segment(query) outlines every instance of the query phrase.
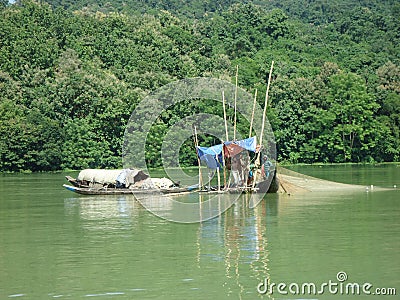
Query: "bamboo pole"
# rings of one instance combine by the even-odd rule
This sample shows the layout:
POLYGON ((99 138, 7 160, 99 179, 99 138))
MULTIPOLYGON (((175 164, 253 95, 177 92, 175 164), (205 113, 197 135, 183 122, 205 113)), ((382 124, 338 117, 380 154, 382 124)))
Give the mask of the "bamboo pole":
MULTIPOLYGON (((265 96, 265 100, 263 113, 262 126, 260 136, 260 143, 259 141, 260 149, 255 163, 257 167, 258 165, 260 160, 262 144, 263 137, 263 133, 265 128, 266 110, 267 109, 269 92, 272 74, 273 69, 274 61, 272 61, 270 70, 269 75, 267 87, 265 96)), ((253 190, 254 188, 256 183, 257 175, 257 169, 256 171, 253 176, 254 176, 253 181, 253 190)))
POLYGON ((252 129, 254 118, 255 109, 257 97, 257 88, 255 91, 253 106, 252 112, 250 125, 249 132, 249 138, 250 138, 252 133, 252 129))
MULTIPOLYGON (((218 184, 218 192, 220 192, 220 186, 221 182, 220 177, 220 172, 219 167, 217 164, 217 168, 218 184)), ((217 163, 219 161, 218 158, 218 153, 216 156, 217 163)))
POLYGON ((234 103, 234 133, 233 140, 236 141, 236 131, 237 113, 237 102, 238 84, 238 64, 236 67, 235 85, 234 103))
MULTIPOLYGON (((253 110, 251 113, 250 127, 249 132, 249 138, 251 138, 251 134, 253 129, 254 113, 255 109, 256 109, 257 97, 257 88, 256 91, 254 93, 253 110)), ((256 177, 254 173, 253 175, 253 182, 252 186, 254 189, 255 183, 255 179, 256 177)), ((257 144, 257 136, 256 138, 256 146, 257 144)), ((249 172, 250 170, 250 165, 249 167, 249 172)), ((246 182, 246 187, 247 185, 247 180, 246 182)))
MULTIPOLYGON (((227 142, 229 140, 228 131, 227 121, 226 114, 225 100, 224 91, 222 91, 223 108, 224 120, 225 128, 225 132, 226 136, 225 137, 227 142)), ((225 160, 224 151, 223 147, 222 148, 223 166, 224 185, 224 189, 225 188, 227 187, 226 183, 226 164, 225 160)), ((223 143, 222 143, 222 146, 225 144, 223 143)))
POLYGON ((229 140, 228 135, 228 129, 227 122, 226 111, 225 100, 224 91, 222 91, 223 108, 224 119, 225 127, 226 141, 228 141, 229 140))
POLYGON ((274 61, 272 61, 270 70, 269 75, 267 87, 265 98, 265 102, 264 106, 263 115, 262 125, 260 139, 260 145, 262 145, 263 134, 265 126, 266 113, 268 102, 269 92, 271 80, 272 74, 273 69, 274 61))
POLYGON ((211 177, 211 173, 209 173, 213 171, 209 171, 208 174, 208 191, 211 191, 211 181, 213 177, 215 174, 213 173, 211 177))
POLYGON ((196 126, 194 126, 194 131, 195 137, 194 135, 196 151, 198 163, 199 182, 199 190, 203 189, 202 188, 203 183, 202 181, 201 164, 198 149, 198 142, 196 126))
POLYGON ((223 170, 224 188, 226 188, 226 167, 225 160, 224 149, 223 147, 224 143, 222 143, 222 154, 223 166, 223 170))

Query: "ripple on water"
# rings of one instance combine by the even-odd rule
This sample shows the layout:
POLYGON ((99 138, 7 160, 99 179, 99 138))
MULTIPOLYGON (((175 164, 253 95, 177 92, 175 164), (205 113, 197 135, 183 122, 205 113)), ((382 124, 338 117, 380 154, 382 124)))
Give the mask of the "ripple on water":
POLYGON ((102 293, 90 294, 86 294, 85 297, 93 297, 106 296, 110 296, 125 295, 125 293, 123 292, 105 292, 107 293, 102 293))

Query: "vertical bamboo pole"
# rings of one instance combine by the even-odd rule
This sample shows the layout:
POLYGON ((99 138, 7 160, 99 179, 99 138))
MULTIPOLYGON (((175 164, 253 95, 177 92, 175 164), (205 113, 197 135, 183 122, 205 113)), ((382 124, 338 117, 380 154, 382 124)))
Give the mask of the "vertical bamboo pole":
POLYGON ((223 149, 224 143, 222 143, 222 154, 223 166, 223 170, 224 188, 226 188, 226 165, 225 161, 224 148, 223 149))
MULTIPOLYGON (((257 97, 257 90, 256 88, 255 92, 253 104, 253 107, 252 112, 250 125, 249 132, 249 138, 251 138, 252 132, 252 130, 254 118, 255 109, 257 97)), ((248 187, 247 182, 248 176, 245 177, 247 177, 246 182, 246 187, 248 187)), ((253 188, 254 186, 254 173, 253 175, 253 188)), ((257 136, 256 138, 256 145, 257 143, 257 136)), ((249 172, 250 170, 250 165, 249 167, 249 172)))
MULTIPOLYGON (((269 75, 267 87, 265 96, 265 100, 263 113, 262 126, 260 136, 260 140, 259 144, 260 146, 260 150, 257 156, 256 162, 256 166, 259 162, 261 154, 262 142, 263 138, 263 134, 265 127, 266 112, 268 103, 268 97, 270 86, 272 74, 273 69, 274 61, 272 61, 270 70, 269 75)), ((257 176, 257 171, 256 169, 253 180, 253 188, 255 187, 257 176)))
MULTIPOLYGON (((220 177, 220 173, 219 166, 217 166, 217 170, 218 182, 218 193, 220 190, 220 186, 221 182, 220 177)), ((216 156, 217 163, 219 161, 218 158, 218 153, 216 156)))
POLYGON ((260 141, 260 145, 262 145, 263 134, 265 126, 266 113, 268 102, 269 92, 271 80, 272 74, 273 69, 274 61, 272 61, 270 70, 269 75, 267 87, 265 98, 265 102, 264 106, 263 115, 262 125, 261 132, 260 141))
POLYGON ((199 182, 199 190, 203 189, 202 188, 203 183, 202 181, 201 164, 198 149, 198 142, 196 126, 194 126, 194 131, 195 137, 194 135, 195 141, 196 152, 197 156, 198 164, 199 182))
POLYGON ((237 113, 237 102, 238 84, 238 64, 236 67, 235 85, 234 103, 234 133, 233 140, 236 141, 236 131, 237 113))
MULTIPOLYGON (((228 141, 229 140, 227 122, 226 113, 225 100, 224 91, 222 91, 223 108, 224 120, 225 127, 226 141, 228 141)), ((223 166, 224 186, 225 189, 227 187, 226 183, 226 165, 225 161, 224 148, 223 149, 224 143, 222 143, 222 148, 223 166)))
POLYGON ((255 91, 253 106, 252 112, 250 125, 249 132, 249 138, 250 138, 252 133, 252 129, 254 118, 255 109, 257 97, 257 88, 255 91))
POLYGON ((226 141, 228 141, 229 140, 228 135, 228 129, 227 122, 226 111, 225 100, 224 91, 222 91, 223 108, 224 119, 225 127, 226 141))

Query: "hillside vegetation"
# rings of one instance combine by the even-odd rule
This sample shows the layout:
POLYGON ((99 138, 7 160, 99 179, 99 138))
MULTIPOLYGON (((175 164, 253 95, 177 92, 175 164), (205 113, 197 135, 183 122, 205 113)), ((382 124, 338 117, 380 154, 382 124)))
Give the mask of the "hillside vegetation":
MULTIPOLYGON (((58 0, 45 2, 19 1, 11 5, 2 0, 0 4, 0 171, 43 171, 67 169, 120 167, 124 129, 134 108, 147 94, 166 84, 185 77, 208 76, 234 81, 236 65, 239 65, 239 85, 252 93, 258 88, 259 102, 262 106, 271 60, 275 61, 268 116, 275 133, 279 160, 292 163, 339 162, 367 162, 400 161, 400 4, 396 1, 305 0, 299 1, 173 1, 76 1, 58 0)), ((153 168, 161 165, 159 149, 162 137, 175 118, 185 116, 191 111, 202 112, 210 109, 204 102, 194 103, 185 102, 160 117, 147 142, 147 160, 153 168)), ((181 163, 188 165, 197 164, 192 140, 181 147, 181 163)), ((203 143, 211 142, 212 137, 200 136, 203 143)), ((246 124, 238 123, 238 129, 247 132, 246 124)))

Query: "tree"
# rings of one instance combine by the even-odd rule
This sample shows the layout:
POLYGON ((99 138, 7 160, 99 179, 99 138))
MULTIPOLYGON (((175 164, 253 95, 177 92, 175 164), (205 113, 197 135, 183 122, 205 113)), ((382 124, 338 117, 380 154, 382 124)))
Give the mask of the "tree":
POLYGON ((374 147, 374 134, 373 129, 375 125, 374 115, 379 106, 368 92, 366 87, 361 78, 355 74, 342 72, 336 75, 331 76, 328 85, 328 92, 326 101, 329 106, 329 110, 321 109, 320 111, 322 116, 326 116, 323 120, 325 127, 319 138, 321 144, 327 144, 330 151, 332 159, 337 162, 341 162, 354 161, 358 162, 363 160, 363 152, 367 151, 374 147))
POLYGON ((385 126, 389 129, 384 138, 385 142, 380 152, 382 159, 386 161, 399 160, 400 154, 400 67, 391 62, 387 62, 377 70, 378 81, 378 85, 376 89, 377 100, 380 105, 379 115, 379 121, 382 126, 385 126))
MULTIPOLYGON (((251 93, 258 88, 259 102, 262 106, 271 60, 275 61, 268 114, 277 138, 279 160, 294 162, 394 161, 400 158, 399 61, 400 28, 399 7, 396 1, 306 1, 273 0, 241 3, 235 0, 162 2, 153 0, 122 2, 69 1, 61 0, 50 1, 51 5, 24 0, 11 5, 0 5, 0 141, 1 171, 40 170, 91 167, 115 167, 121 165, 121 149, 125 127, 138 102, 151 92, 168 83, 185 77, 208 76, 234 81, 235 66, 239 64, 239 85, 251 93)), ((203 112, 221 114, 221 107, 212 103, 197 101, 184 101, 164 112, 152 127, 148 141, 146 159, 153 167, 160 164, 159 146, 163 136, 177 121, 190 114, 203 112)), ((181 146, 180 161, 191 164, 195 156, 189 140, 181 146)), ((239 116, 238 129, 246 131, 248 124, 239 116)), ((199 137, 206 144, 215 143, 210 136, 199 137)), ((228 118, 233 112, 228 108, 228 118)))

